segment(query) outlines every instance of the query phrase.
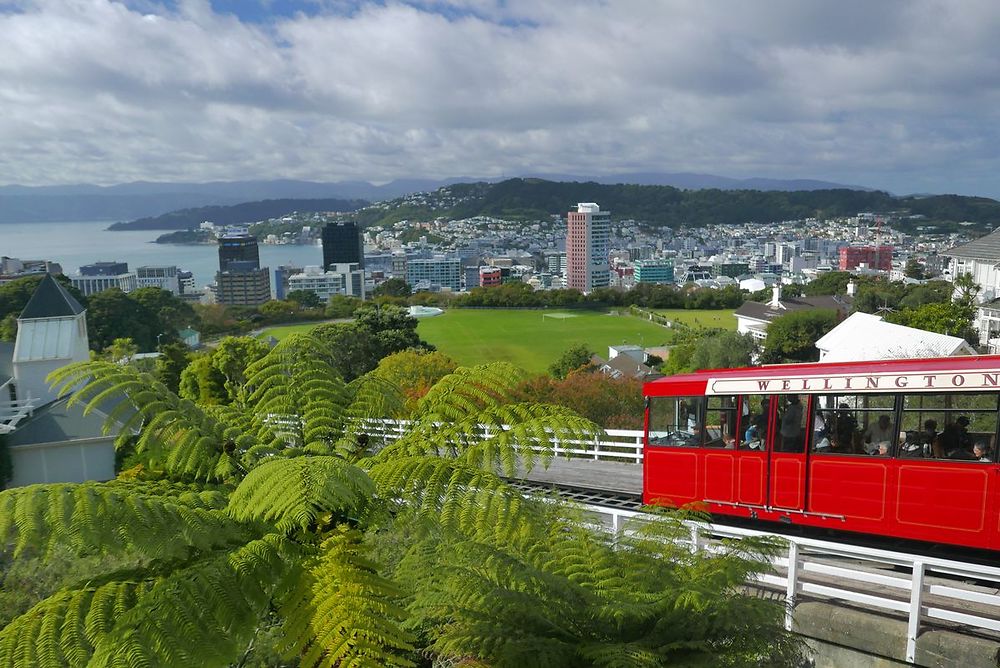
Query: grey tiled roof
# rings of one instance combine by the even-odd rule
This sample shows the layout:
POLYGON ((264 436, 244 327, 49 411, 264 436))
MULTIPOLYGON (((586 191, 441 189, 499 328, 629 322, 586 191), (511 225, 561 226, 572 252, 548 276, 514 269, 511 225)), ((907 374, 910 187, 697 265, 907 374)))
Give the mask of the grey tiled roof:
MULTIPOLYGON (((8 444, 12 446, 45 443, 55 443, 82 439, 105 438, 114 439, 118 432, 118 426, 108 435, 103 434, 103 427, 108 415, 103 410, 97 409, 85 415, 85 406, 79 403, 72 406, 68 405, 69 397, 63 397, 36 410, 31 417, 21 422, 18 426, 8 437, 8 444)), ((105 405, 101 407, 110 411, 112 405, 105 405)))
POLYGON ((784 308, 774 308, 768 303, 764 303, 748 301, 743 304, 735 311, 735 315, 754 319, 769 322, 782 315, 796 311, 812 309, 832 309, 843 315, 847 315, 851 308, 854 298, 838 295, 832 296, 805 297, 785 298, 780 300, 784 308))
POLYGON ((984 260, 994 262, 1000 262, 1000 227, 989 234, 970 242, 958 246, 940 254, 948 257, 959 258, 984 260))
POLYGON ((64 288, 49 274, 46 274, 38 286, 20 315, 21 319, 46 318, 72 316, 84 312, 84 307, 64 288))

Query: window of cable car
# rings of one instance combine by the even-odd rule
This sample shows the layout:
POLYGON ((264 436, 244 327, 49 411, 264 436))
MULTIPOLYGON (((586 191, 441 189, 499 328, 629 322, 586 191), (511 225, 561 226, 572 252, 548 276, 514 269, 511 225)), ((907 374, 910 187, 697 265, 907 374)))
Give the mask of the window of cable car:
POLYGON ((894 425, 896 394, 843 394, 818 396, 814 399, 811 449, 818 454, 844 454, 889 456, 897 442, 902 442, 901 435, 894 425))
POLYGON ((901 428, 905 435, 899 453, 900 457, 939 459, 979 462, 995 462, 998 394, 994 393, 952 393, 948 394, 904 394, 901 428))
POLYGON ((778 399, 776 426, 778 433, 774 443, 774 451, 789 453, 803 453, 805 448, 806 426, 806 416, 805 411, 807 395, 782 395, 778 399))
POLYGON ((704 433, 705 447, 733 449, 736 447, 737 411, 737 396, 713 396, 707 398, 707 406, 704 433))
POLYGON ((770 395, 743 395, 741 405, 741 414, 740 429, 742 433, 738 445, 739 449, 756 450, 762 450, 766 449, 769 413, 770 395))
POLYGON ((647 439, 647 443, 652 446, 697 447, 701 444, 705 398, 700 396, 690 397, 650 397, 647 439))

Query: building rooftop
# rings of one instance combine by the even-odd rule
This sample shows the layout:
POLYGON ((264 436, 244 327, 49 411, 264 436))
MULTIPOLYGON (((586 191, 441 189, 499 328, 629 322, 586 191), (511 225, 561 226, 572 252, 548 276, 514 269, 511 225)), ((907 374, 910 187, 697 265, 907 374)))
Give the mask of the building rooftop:
POLYGON ((84 311, 84 307, 62 286, 50 275, 46 274, 41 281, 19 317, 19 319, 54 318, 74 316, 84 311))
POLYGON ((1000 261, 1000 227, 998 229, 976 240, 963 244, 941 253, 941 255, 949 257, 967 259, 974 259, 995 262, 1000 261))
POLYGON ((816 342, 816 346, 821 352, 820 362, 834 362, 954 356, 977 354, 971 345, 964 339, 887 322, 875 315, 858 312, 844 320, 816 342))
POLYGON ((781 307, 774 307, 771 302, 766 303, 747 301, 735 311, 735 315, 766 322, 770 322, 776 318, 791 312, 810 309, 833 309, 844 315, 849 311, 853 302, 853 298, 841 295, 827 296, 786 298, 780 300, 781 307))

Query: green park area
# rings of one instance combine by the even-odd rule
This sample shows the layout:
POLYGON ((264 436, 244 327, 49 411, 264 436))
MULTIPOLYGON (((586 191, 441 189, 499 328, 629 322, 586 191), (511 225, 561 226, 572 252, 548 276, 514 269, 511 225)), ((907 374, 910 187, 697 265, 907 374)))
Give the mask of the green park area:
POLYGON ((452 309, 439 316, 419 320, 418 335, 463 365, 473 365, 489 361, 506 361, 530 371, 542 372, 569 347, 582 343, 601 356, 607 356, 607 346, 625 343, 649 346, 664 345, 667 331, 662 327, 628 315, 617 315, 594 311, 565 312, 540 310, 469 309, 452 309))
MULTIPOLYGON (((638 317, 598 311, 561 311, 505 309, 448 309, 443 315, 419 319, 418 335, 463 365, 473 365, 491 361, 508 361, 528 371, 542 372, 569 347, 582 343, 601 356, 606 356, 608 346, 625 343, 654 347, 667 344, 669 330, 638 317)), ((730 310, 656 310, 674 321, 694 327, 707 327, 735 329, 737 321, 730 310)), ((309 331, 318 323, 304 323, 266 329, 259 336, 264 337, 272 336, 280 340, 293 333, 309 331)))
POLYGON ((735 330, 738 325, 733 311, 726 310, 655 309, 652 311, 673 321, 692 327, 717 328, 729 330, 735 330))

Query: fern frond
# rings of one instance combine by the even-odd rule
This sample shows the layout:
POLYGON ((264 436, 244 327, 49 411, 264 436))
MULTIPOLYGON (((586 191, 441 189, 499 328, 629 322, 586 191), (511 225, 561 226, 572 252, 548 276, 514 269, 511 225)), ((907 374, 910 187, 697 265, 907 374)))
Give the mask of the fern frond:
POLYGON ((374 493, 374 485, 365 472, 339 458, 328 457, 301 457, 268 461, 251 471, 231 495, 228 512, 235 519, 245 521, 262 521, 272 523, 281 531, 309 528, 320 515, 331 513, 343 514, 363 508, 374 493))
POLYGON ((418 420, 450 422, 468 419, 479 412, 513 402, 516 388, 525 375, 524 371, 508 363, 499 362, 473 367, 460 367, 437 382, 419 402, 416 414, 418 420))
POLYGON ((345 666, 414 666, 405 654, 413 649, 413 636, 402 629, 401 623, 406 613, 399 603, 402 594, 392 582, 378 575, 378 569, 368 556, 359 532, 341 526, 335 534, 322 543, 319 554, 301 574, 299 581, 282 604, 281 610, 285 617, 285 651, 290 656, 295 656, 303 668, 345 666))
POLYGON ((135 605, 137 600, 152 586, 148 581, 122 581, 108 583, 97 586, 63 590, 42 601, 0 630, 0 667, 20 668, 30 666, 86 666, 92 655, 98 639, 112 628, 116 620, 135 605))
POLYGON ((270 534, 233 551, 203 559, 158 581, 140 597, 133 607, 118 617, 113 627, 99 638, 90 665, 111 667, 168 665, 173 666, 227 666, 245 648, 261 618, 270 606, 273 597, 286 591, 286 583, 294 578, 299 556, 282 536, 270 534))
POLYGON ((148 493, 163 489, 163 485, 139 485, 133 490, 126 484, 85 483, 40 485, 16 488, 0 492, 0 545, 5 545, 13 539, 15 556, 30 547, 45 551, 58 542, 80 552, 96 549, 111 551, 135 550, 152 558, 166 558, 182 554, 190 548, 204 550, 241 540, 246 529, 230 519, 221 506, 222 495, 214 491, 201 494, 182 487, 163 493, 148 493))

